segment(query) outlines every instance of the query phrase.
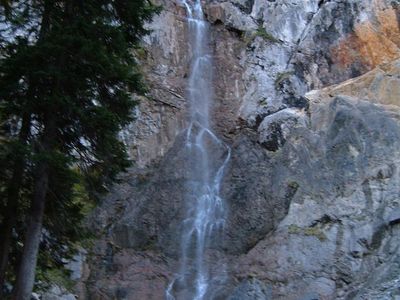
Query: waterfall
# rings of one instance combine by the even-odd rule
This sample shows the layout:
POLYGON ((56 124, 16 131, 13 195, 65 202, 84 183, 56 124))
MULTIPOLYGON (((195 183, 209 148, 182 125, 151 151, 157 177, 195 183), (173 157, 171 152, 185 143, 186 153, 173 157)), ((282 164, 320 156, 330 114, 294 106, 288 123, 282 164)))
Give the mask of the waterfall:
POLYGON ((187 208, 187 214, 182 223, 181 254, 181 266, 174 279, 169 285, 166 291, 166 300, 185 300, 192 299, 196 300, 213 299, 214 291, 223 285, 226 273, 225 265, 221 261, 217 249, 221 241, 226 215, 226 205, 220 195, 220 187, 223 176, 224 170, 230 158, 230 148, 214 134, 210 126, 209 111, 213 99, 212 76, 212 57, 209 47, 209 25, 205 20, 200 0, 181 0, 187 11, 187 18, 192 56, 192 61, 187 93, 190 106, 189 124, 186 133, 185 149, 189 152, 188 165, 187 195, 185 195, 187 208))

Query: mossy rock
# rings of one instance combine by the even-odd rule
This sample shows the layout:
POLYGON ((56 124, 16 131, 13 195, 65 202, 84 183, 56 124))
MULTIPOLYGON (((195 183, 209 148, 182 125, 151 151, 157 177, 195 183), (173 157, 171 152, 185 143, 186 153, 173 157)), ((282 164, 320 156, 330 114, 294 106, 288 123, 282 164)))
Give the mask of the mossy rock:
POLYGON ((291 234, 301 234, 307 236, 314 236, 320 240, 321 242, 327 240, 327 238, 323 231, 320 228, 316 227, 311 227, 303 228, 298 226, 294 224, 290 224, 288 228, 288 233, 291 234))
POLYGON ((252 32, 246 32, 242 33, 242 37, 246 44, 249 45, 253 42, 256 37, 261 37, 264 41, 274 43, 281 43, 281 41, 279 40, 266 30, 264 27, 260 26, 254 31, 252 32))
POLYGON ((320 228, 314 227, 309 227, 304 230, 304 234, 307 236, 313 236, 317 237, 320 241, 324 241, 328 238, 326 236, 320 228))
POLYGON ((291 234, 301 234, 302 232, 302 228, 296 225, 292 224, 290 226, 289 224, 288 231, 291 234))
POLYGON ((287 79, 292 75, 295 73, 292 71, 287 71, 285 72, 281 72, 277 74, 275 81, 275 89, 278 90, 280 85, 283 81, 287 79))

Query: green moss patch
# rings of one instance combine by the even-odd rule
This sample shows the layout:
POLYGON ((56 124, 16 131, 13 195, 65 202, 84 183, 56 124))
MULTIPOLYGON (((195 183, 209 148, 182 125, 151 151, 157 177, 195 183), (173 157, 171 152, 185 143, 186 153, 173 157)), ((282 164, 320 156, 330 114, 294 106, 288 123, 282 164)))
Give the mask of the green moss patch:
POLYGON ((289 225, 288 230, 289 234, 295 234, 309 236, 314 236, 320 240, 322 242, 326 240, 327 240, 327 238, 325 234, 322 230, 321 228, 315 227, 311 227, 303 228, 298 226, 294 224, 290 224, 292 225, 289 225))
POLYGON ((277 75, 275 81, 275 89, 279 89, 280 84, 285 80, 289 78, 290 76, 294 74, 294 72, 292 71, 285 71, 287 72, 283 72, 277 73, 277 75))
POLYGON ((281 41, 279 40, 266 30, 264 27, 260 26, 254 31, 252 32, 246 32, 242 34, 243 38, 243 39, 247 45, 249 45, 253 42, 256 37, 261 37, 264 41, 274 43, 281 43, 281 41))

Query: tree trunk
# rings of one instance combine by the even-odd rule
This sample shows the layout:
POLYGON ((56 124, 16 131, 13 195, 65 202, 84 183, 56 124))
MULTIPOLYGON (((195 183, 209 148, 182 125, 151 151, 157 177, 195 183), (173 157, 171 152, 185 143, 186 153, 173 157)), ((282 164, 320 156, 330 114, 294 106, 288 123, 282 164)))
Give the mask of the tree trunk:
POLYGON ((12 230, 16 222, 16 217, 14 211, 7 210, 8 217, 3 222, 0 235, 3 239, 0 250, 0 300, 2 297, 3 287, 5 282, 6 272, 8 264, 9 255, 11 248, 12 230))
POLYGON ((40 243, 43 219, 45 207, 45 202, 48 186, 48 163, 44 161, 39 163, 35 184, 34 198, 33 199, 29 223, 25 239, 24 248, 21 262, 15 287, 15 293, 14 300, 29 300, 33 289, 35 278, 35 271, 37 263, 37 257, 40 243))
POLYGON ((5 281, 6 272, 8 264, 8 260, 11 246, 12 234, 12 230, 13 226, 16 222, 12 212, 7 210, 7 215, 12 215, 3 222, 0 234, 3 240, 2 241, 0 251, 0 299, 2 299, 3 293, 3 288, 5 281))
MULTIPOLYGON (((22 257, 17 276, 17 280, 14 288, 13 295, 13 300, 30 300, 35 281, 35 274, 41 237, 46 198, 49 186, 49 178, 50 166, 48 157, 39 161, 37 167, 34 183, 34 192, 33 199, 31 203, 31 207, 30 218, 27 229, 22 257)), ((44 113, 43 125, 44 129, 39 148, 38 153, 51 156, 52 152, 57 148, 57 131, 55 115, 50 105, 44 113)), ((45 0, 41 27, 38 40, 40 44, 45 38, 48 32, 50 25, 50 13, 52 9, 53 1, 45 0)), ((61 87, 61 82, 60 78, 55 78, 54 87, 51 92, 59 91, 61 87)), ((64 65, 63 58, 65 53, 60 53, 60 58, 58 67, 60 68, 64 65)), ((66 12, 70 6, 70 1, 65 1, 66 12)))
MULTIPOLYGON (((27 225, 27 231, 25 237, 23 252, 17 276, 17 280, 14 289, 14 300, 30 300, 35 280, 35 275, 38 253, 40 244, 44 212, 49 180, 49 162, 48 157, 40 160, 37 165, 34 181, 34 192, 32 201, 29 221, 27 225)), ((40 155, 49 156, 55 147, 56 131, 54 115, 48 115, 44 124, 44 130, 41 141, 38 145, 38 152, 40 155)))
MULTIPOLYGON (((12 231, 16 224, 17 220, 18 209, 21 186, 22 187, 25 164, 25 158, 23 154, 21 157, 17 157, 13 169, 13 175, 12 175, 7 194, 7 204, 5 210, 5 219, 4 219, 1 227, 0 234, 3 240, 0 246, 0 299, 2 299, 2 294, 8 262, 11 247, 12 235, 12 231)), ((23 117, 22 124, 18 139, 20 143, 26 144, 30 134, 31 119, 30 115, 26 114, 23 117)))

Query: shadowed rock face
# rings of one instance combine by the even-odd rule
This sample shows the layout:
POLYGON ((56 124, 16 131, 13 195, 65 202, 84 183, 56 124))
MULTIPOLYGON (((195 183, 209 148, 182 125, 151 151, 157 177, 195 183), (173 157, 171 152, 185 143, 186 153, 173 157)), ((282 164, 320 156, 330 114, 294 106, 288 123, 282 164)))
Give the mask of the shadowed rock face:
MULTIPOLYGON (((228 204, 229 210, 223 245, 206 253, 205 259, 213 257, 215 251, 222 251, 229 266, 229 281, 217 292, 219 299, 294 299, 392 299, 399 294, 400 271, 399 228, 400 97, 399 93, 400 63, 394 58, 399 56, 399 32, 393 19, 400 11, 395 1, 263 1, 228 0, 203 2, 208 19, 213 25, 211 34, 215 65, 214 82, 216 103, 212 109, 214 130, 232 147, 232 156, 224 180, 221 193, 228 204)), ((88 299, 163 299, 165 289, 179 263, 180 225, 185 212, 184 199, 189 159, 183 150, 186 107, 185 89, 191 53, 186 47, 188 37, 184 21, 184 9, 174 1, 157 1, 165 5, 165 10, 150 26, 155 31, 143 42, 147 57, 142 58, 146 77, 151 85, 149 96, 153 101, 144 99, 137 113, 139 119, 124 133, 132 154, 138 161, 138 166, 122 176, 122 183, 114 187, 89 222, 99 236, 88 262, 85 283, 88 299)), ((216 148, 210 159, 219 161, 227 154, 216 148)))
POLYGON ((243 282, 235 289, 233 293, 229 298, 229 300, 255 299, 256 300, 267 300, 271 299, 271 292, 270 287, 263 283, 258 280, 254 279, 252 281, 251 279, 243 282))
MULTIPOLYGON (((370 274, 371 270, 385 264, 389 265, 400 254, 396 238, 397 225, 388 225, 388 215, 393 215, 399 204, 396 194, 400 191, 398 183, 399 139, 399 124, 387 111, 368 102, 343 96, 336 96, 317 105, 311 104, 310 122, 307 127, 294 128, 283 147, 277 151, 273 159, 274 167, 269 174, 272 186, 282 193, 285 189, 283 183, 296 186, 295 194, 288 202, 282 201, 282 207, 289 202, 289 209, 283 219, 267 237, 258 242, 241 260, 237 267, 237 276, 244 277, 252 275, 274 283, 274 299, 297 299, 304 294, 314 293, 327 299, 351 299, 369 277, 373 283, 380 278, 370 274), (250 270, 243 276, 243 269, 250 270), (393 249, 387 252, 383 249, 393 249), (383 259, 380 263, 378 257, 383 259)), ((395 291, 394 282, 385 290, 386 295, 393 295, 395 291)), ((272 193, 270 198, 277 199, 280 195, 272 193)), ((391 272, 391 276, 397 278, 400 274, 391 272)))

